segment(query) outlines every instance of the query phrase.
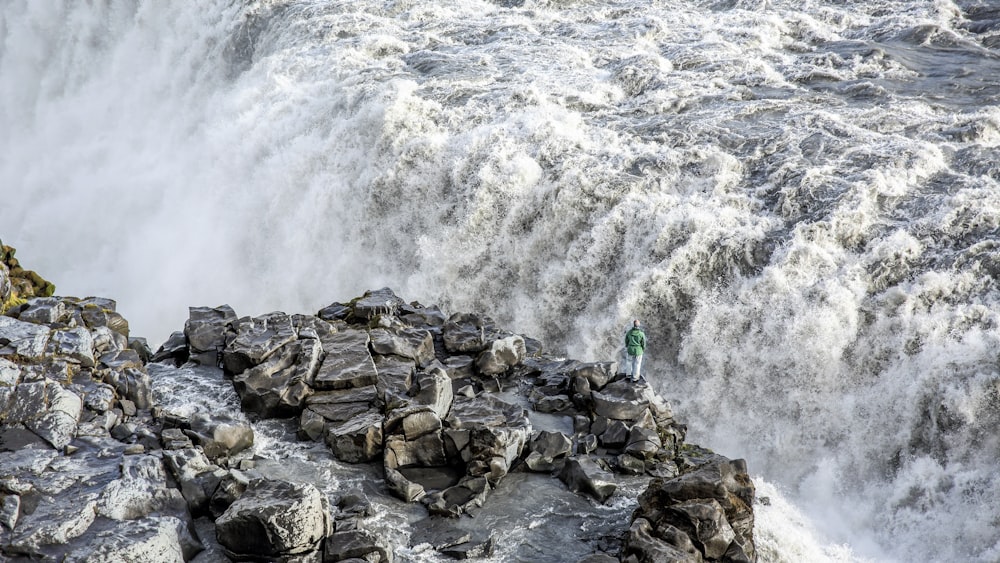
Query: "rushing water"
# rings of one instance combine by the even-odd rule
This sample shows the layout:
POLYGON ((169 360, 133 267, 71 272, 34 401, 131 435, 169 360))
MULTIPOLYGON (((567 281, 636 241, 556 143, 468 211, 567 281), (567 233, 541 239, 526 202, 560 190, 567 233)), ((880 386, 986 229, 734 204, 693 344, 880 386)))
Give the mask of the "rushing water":
POLYGON ((609 358, 628 319, 643 318, 652 344, 648 372, 690 425, 692 440, 747 460, 772 502, 759 508, 758 536, 766 560, 1000 561, 1000 365, 1000 149, 1000 10, 992 0, 564 0, 426 1, 326 0, 164 2, 149 0, 5 0, 0 8, 0 236, 64 293, 114 296, 136 332, 157 341, 182 325, 187 306, 231 303, 240 313, 305 312, 386 284, 411 300, 482 312, 581 358, 609 358))

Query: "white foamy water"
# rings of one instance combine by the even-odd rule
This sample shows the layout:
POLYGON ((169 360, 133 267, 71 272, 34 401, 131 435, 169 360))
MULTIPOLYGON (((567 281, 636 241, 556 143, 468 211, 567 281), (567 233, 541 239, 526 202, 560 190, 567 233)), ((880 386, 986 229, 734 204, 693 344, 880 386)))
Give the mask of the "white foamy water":
POLYGON ((691 440, 747 460, 773 497, 757 525, 769 561, 998 561, 1000 382, 997 278, 1000 273, 1000 9, 978 0, 836 1, 798 0, 394 2, 322 1, 197 2, 9 0, 0 6, 0 237, 65 294, 112 296, 137 333, 158 342, 183 325, 187 306, 229 303, 241 314, 308 312, 386 284, 408 299, 491 314, 504 324, 584 358, 611 358, 628 319, 643 318, 651 341, 649 373, 691 427, 691 440))

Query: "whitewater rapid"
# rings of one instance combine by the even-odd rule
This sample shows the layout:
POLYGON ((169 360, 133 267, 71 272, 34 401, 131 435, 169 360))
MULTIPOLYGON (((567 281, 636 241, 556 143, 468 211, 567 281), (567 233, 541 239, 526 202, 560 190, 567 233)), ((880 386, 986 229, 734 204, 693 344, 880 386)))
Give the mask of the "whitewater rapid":
POLYGON ((666 0, 544 1, 206 0, 202 2, 7 0, 0 9, 0 236, 64 294, 113 296, 136 333, 156 343, 183 326, 188 306, 230 304, 241 314, 311 311, 386 284, 406 298, 492 314, 503 324, 586 360, 614 357, 622 330, 631 318, 642 318, 650 336, 649 375, 691 427, 690 439, 733 457, 745 457, 772 503, 758 507, 761 554, 769 561, 1000 561, 1000 431, 1000 149, 1000 10, 984 0, 666 0))

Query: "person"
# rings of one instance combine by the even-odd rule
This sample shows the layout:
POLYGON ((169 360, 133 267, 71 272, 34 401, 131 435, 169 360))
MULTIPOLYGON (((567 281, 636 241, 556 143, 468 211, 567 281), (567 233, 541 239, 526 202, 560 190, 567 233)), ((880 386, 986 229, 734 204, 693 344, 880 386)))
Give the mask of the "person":
POLYGON ((638 382, 640 379, 640 372, 644 350, 647 344, 646 335, 640 326, 640 322, 637 318, 633 323, 633 327, 626 332, 625 339, 625 345, 627 357, 627 367, 630 368, 628 374, 632 382, 638 382))

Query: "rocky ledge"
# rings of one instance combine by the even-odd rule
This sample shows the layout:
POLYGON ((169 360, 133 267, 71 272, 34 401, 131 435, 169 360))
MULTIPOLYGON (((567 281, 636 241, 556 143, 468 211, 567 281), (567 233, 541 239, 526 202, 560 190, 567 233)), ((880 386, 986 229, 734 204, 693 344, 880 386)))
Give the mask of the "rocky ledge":
MULTIPOLYGON (((587 363, 546 355, 539 341, 501 329, 487 316, 463 313, 447 315, 436 307, 407 302, 383 288, 346 303, 335 303, 312 315, 271 314, 240 318, 229 306, 192 308, 184 328, 152 355, 144 340, 132 338, 113 301, 99 298, 31 297, 11 306, 0 319, 0 555, 9 560, 120 561, 395 561, 396 539, 368 529, 369 500, 355 491, 330 498, 310 484, 266 477, 255 470, 253 460, 239 455, 255 442, 252 425, 220 412, 173 413, 153 401, 152 378, 175 373, 155 366, 197 366, 224 371, 250 419, 295 419, 300 440, 321 441, 340 462, 375 465, 384 482, 379 489, 407 503, 421 503, 429 515, 418 534, 444 557, 464 559, 490 555, 498 530, 471 534, 450 523, 476 515, 508 473, 524 471, 556 475, 569 489, 603 504, 616 494, 618 478, 643 478, 649 481, 624 535, 585 561, 755 561, 752 506, 755 490, 744 465, 685 442, 685 427, 676 421, 668 403, 649 387, 633 385, 618 375, 614 362, 587 363), (535 429, 534 417, 564 417, 572 431, 535 429)), ((10 273, 0 267, 0 288, 10 273)))

